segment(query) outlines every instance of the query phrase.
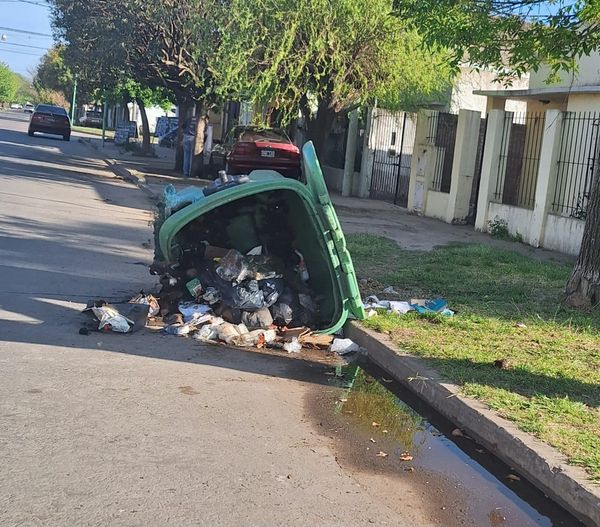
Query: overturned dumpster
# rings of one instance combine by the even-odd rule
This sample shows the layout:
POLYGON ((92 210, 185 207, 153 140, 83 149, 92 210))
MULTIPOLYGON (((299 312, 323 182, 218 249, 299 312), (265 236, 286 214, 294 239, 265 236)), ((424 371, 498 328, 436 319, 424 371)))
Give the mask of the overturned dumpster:
POLYGON ((286 178, 273 171, 255 171, 246 176, 231 176, 221 173, 220 178, 204 189, 190 188, 177 192, 172 188, 166 190, 156 227, 157 251, 153 272, 161 275, 161 314, 165 317, 181 311, 180 305, 187 302, 209 306, 213 313, 229 323, 254 328, 308 328, 319 333, 330 334, 340 331, 349 315, 364 319, 364 311, 352 263, 338 219, 332 205, 312 143, 306 143, 302 149, 304 182, 286 178))

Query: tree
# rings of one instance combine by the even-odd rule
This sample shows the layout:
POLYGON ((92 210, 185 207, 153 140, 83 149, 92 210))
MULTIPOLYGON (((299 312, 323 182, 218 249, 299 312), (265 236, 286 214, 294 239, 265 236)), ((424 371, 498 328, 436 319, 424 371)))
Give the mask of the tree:
MULTIPOLYGON (((48 50, 41 60, 37 67, 33 82, 34 87, 38 93, 40 99, 45 99, 50 103, 49 99, 67 101, 71 101, 75 82, 75 77, 71 70, 65 63, 65 45, 56 45, 48 50), (58 97, 57 93, 62 94, 62 98, 58 97)), ((83 90, 79 89, 80 94, 83 94, 83 90)))
MULTIPOLYGON (((84 2, 72 0, 54 0, 53 25, 62 39, 69 44, 68 49, 74 63, 79 64, 83 71, 95 68, 103 73, 104 81, 114 87, 120 82, 130 79, 143 87, 153 89, 162 88, 172 92, 185 117, 191 105, 195 104, 199 115, 204 116, 215 100, 210 64, 216 48, 214 40, 219 33, 214 30, 215 12, 221 5, 220 0, 157 0, 150 2, 146 0, 91 0, 84 2)), ((202 117, 198 131, 196 149, 202 150, 204 131, 202 117)), ((181 149, 178 148, 177 166, 181 169, 181 149)), ((180 121, 183 127, 183 117, 180 121)))
POLYGON ((454 72, 447 66, 447 54, 436 45, 426 49, 416 31, 409 29, 403 21, 394 15, 391 0, 283 0, 276 2, 269 0, 231 0, 226 14, 218 60, 215 66, 216 74, 223 89, 242 94, 243 98, 277 111, 284 123, 298 116, 299 108, 307 124, 308 135, 319 149, 323 145, 335 116, 343 110, 378 99, 380 103, 391 108, 412 108, 448 90, 454 72))
MULTIPOLYGON (((453 48, 455 64, 467 57, 472 64, 495 67, 501 77, 538 69, 543 62, 551 67, 550 83, 560 70, 576 70, 576 58, 598 49, 600 42, 600 7, 597 2, 590 0, 575 2, 560 0, 545 2, 538 0, 464 0, 460 2, 453 0, 397 0, 398 12, 424 35, 428 42, 453 48)), ((569 306, 589 308, 600 303, 600 159, 596 159, 582 242, 577 260, 565 289, 565 301, 569 306)))
POLYGON ((5 103, 14 101, 17 92, 18 84, 18 80, 16 74, 11 71, 4 63, 0 63, 0 103, 4 104, 5 103))

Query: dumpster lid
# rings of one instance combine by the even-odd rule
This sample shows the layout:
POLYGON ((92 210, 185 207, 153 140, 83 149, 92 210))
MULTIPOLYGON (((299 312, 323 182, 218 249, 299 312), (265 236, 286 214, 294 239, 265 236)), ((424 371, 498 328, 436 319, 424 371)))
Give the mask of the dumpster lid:
POLYGON ((328 250, 334 261, 338 259, 340 270, 340 279, 348 309, 356 318, 361 319, 365 318, 365 313, 351 257, 347 249, 346 242, 342 229, 330 198, 329 194, 313 143, 309 141, 302 148, 304 172, 308 188, 313 196, 321 220, 329 232, 328 250))

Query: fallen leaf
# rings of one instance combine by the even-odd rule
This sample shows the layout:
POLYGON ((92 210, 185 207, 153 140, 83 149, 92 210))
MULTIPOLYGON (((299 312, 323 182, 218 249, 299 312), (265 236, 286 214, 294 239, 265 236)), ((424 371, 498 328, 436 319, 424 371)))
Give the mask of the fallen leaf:
POLYGON ((462 431, 460 429, 456 428, 452 430, 451 434, 455 437, 464 437, 464 435, 462 431))
POLYGON ((388 455, 388 454, 382 451, 380 451, 375 455, 378 457, 387 457, 388 455))
POLYGON ((400 456, 400 460, 403 461, 409 461, 413 460, 413 456, 408 453, 409 452, 403 452, 400 456))
POLYGON ((513 481, 520 481, 521 479, 520 477, 514 474, 508 474, 506 477, 506 479, 513 481))
POLYGON ((381 426, 380 423, 374 422, 372 422, 372 427, 379 427, 381 426))

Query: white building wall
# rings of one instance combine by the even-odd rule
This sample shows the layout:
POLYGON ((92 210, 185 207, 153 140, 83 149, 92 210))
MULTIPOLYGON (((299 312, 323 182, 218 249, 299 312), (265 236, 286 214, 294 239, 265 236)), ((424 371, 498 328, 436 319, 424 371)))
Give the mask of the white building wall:
POLYGON ((507 224, 509 233, 514 236, 522 235, 524 242, 529 242, 528 237, 529 226, 532 219, 533 210, 492 202, 489 205, 489 221, 492 222, 497 218, 503 219, 507 224))
POLYGON ((545 232, 542 247, 568 254, 577 255, 579 251, 582 239, 585 222, 581 220, 566 217, 553 214, 548 214, 546 221, 545 232))

